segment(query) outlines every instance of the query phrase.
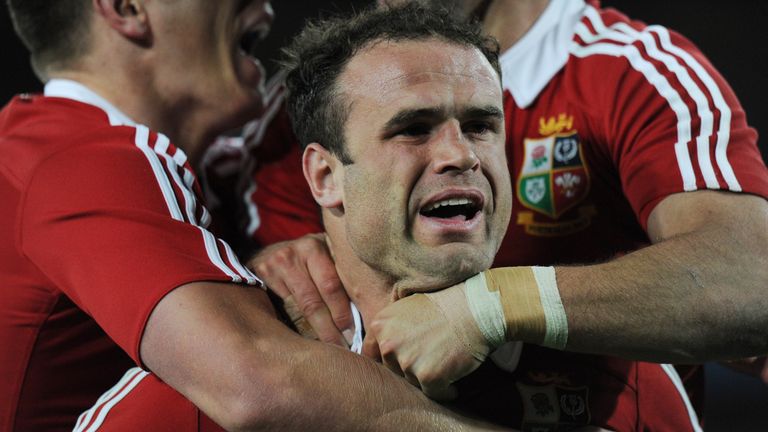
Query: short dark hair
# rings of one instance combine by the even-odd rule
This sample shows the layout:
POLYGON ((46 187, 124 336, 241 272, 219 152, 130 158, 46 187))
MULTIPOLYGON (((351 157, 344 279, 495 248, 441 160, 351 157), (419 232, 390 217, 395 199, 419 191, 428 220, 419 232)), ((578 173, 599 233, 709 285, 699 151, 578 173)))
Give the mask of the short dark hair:
POLYGON ((459 21, 447 11, 428 8, 412 1, 400 6, 380 9, 370 8, 347 17, 338 17, 308 23, 304 29, 284 51, 286 57, 283 64, 287 71, 286 84, 288 91, 287 107, 297 136, 303 147, 312 142, 319 142, 345 164, 353 162, 344 147, 344 126, 350 106, 340 99, 337 86, 337 81, 347 63, 360 50, 375 42, 384 41, 420 40, 434 38, 458 45, 477 48, 485 56, 496 71, 501 75, 498 61, 499 46, 496 40, 483 34, 477 22, 469 23, 459 21))
POLYGON ((49 66, 59 67, 67 65, 88 49, 87 34, 89 30, 89 24, 87 17, 92 9, 91 2, 86 0, 6 0, 10 14, 16 32, 31 54, 33 67, 39 74, 49 66))

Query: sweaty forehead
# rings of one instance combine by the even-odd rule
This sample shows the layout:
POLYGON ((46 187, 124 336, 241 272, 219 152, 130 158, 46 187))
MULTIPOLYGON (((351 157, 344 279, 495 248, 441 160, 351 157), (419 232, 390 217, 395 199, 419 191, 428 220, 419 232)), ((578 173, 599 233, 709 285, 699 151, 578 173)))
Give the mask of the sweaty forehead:
POLYGON ((347 65, 339 80, 340 89, 349 96, 360 95, 370 97, 378 95, 385 97, 395 91, 424 84, 442 84, 446 86, 466 86, 493 89, 500 89, 498 76, 488 61, 478 49, 434 39, 415 41, 380 41, 370 45, 356 54, 347 65))

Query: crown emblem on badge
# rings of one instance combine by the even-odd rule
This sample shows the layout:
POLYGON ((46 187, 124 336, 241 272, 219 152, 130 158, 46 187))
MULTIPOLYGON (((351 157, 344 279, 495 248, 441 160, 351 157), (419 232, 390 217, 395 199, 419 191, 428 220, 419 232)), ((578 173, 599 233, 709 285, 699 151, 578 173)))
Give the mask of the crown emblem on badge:
POLYGON ((553 116, 547 118, 542 116, 539 121, 539 133, 543 136, 547 136, 559 133, 573 129, 574 117, 561 112, 557 117, 553 116))

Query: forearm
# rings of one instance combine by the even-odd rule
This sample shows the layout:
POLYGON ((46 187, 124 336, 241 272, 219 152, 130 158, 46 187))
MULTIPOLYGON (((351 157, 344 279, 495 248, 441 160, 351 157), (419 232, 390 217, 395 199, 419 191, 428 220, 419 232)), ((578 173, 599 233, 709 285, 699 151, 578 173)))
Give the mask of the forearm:
POLYGON ((658 361, 699 361, 765 354, 768 350, 768 257, 768 205, 764 199, 754 196, 702 191, 669 196, 654 209, 648 220, 648 231, 653 245, 606 264, 582 267, 558 268, 558 284, 568 316, 570 330, 568 350, 608 353, 658 361))
POLYGON ((568 320, 568 350, 612 354, 647 360, 669 362, 691 362, 764 354, 768 351, 768 267, 764 241, 737 233, 714 229, 680 235, 604 264, 579 267, 560 267, 556 269, 558 285, 568 320))
POLYGON ((174 291, 159 303, 148 324, 142 343, 142 357, 149 368, 221 425, 232 430, 400 430, 407 424, 426 430, 462 430, 473 422, 459 418, 426 398, 417 389, 376 363, 339 348, 301 338, 273 318, 262 293, 248 288, 227 285, 191 284, 174 291))
POLYGON ((274 409, 281 415, 272 415, 278 421, 267 425, 266 429, 311 430, 379 430, 383 431, 418 430, 452 431, 484 429, 479 423, 459 417, 427 398, 418 389, 379 364, 343 350, 314 342, 302 342, 286 349, 299 354, 292 354, 290 367, 279 367, 279 381, 290 383, 282 391, 280 403, 274 409), (302 407, 303 412, 297 415, 295 407, 302 407))

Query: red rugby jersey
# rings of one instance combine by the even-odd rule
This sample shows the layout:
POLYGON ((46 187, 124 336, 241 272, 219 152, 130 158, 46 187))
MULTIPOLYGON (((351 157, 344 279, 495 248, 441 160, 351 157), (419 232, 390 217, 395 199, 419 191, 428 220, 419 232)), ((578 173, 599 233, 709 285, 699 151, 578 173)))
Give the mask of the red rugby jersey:
POLYGON ((23 95, 13 99, 0 113, 0 216, 4 222, 0 228, 0 367, 0 431, 70 430, 80 412, 92 404, 104 390, 113 384, 131 363, 140 364, 139 345, 145 323, 157 302, 171 290, 186 283, 203 280, 257 283, 257 279, 239 263, 228 246, 205 229, 211 218, 201 203, 199 187, 183 152, 172 145, 166 137, 134 123, 100 97, 76 82, 56 80, 46 85, 46 96, 23 95))

